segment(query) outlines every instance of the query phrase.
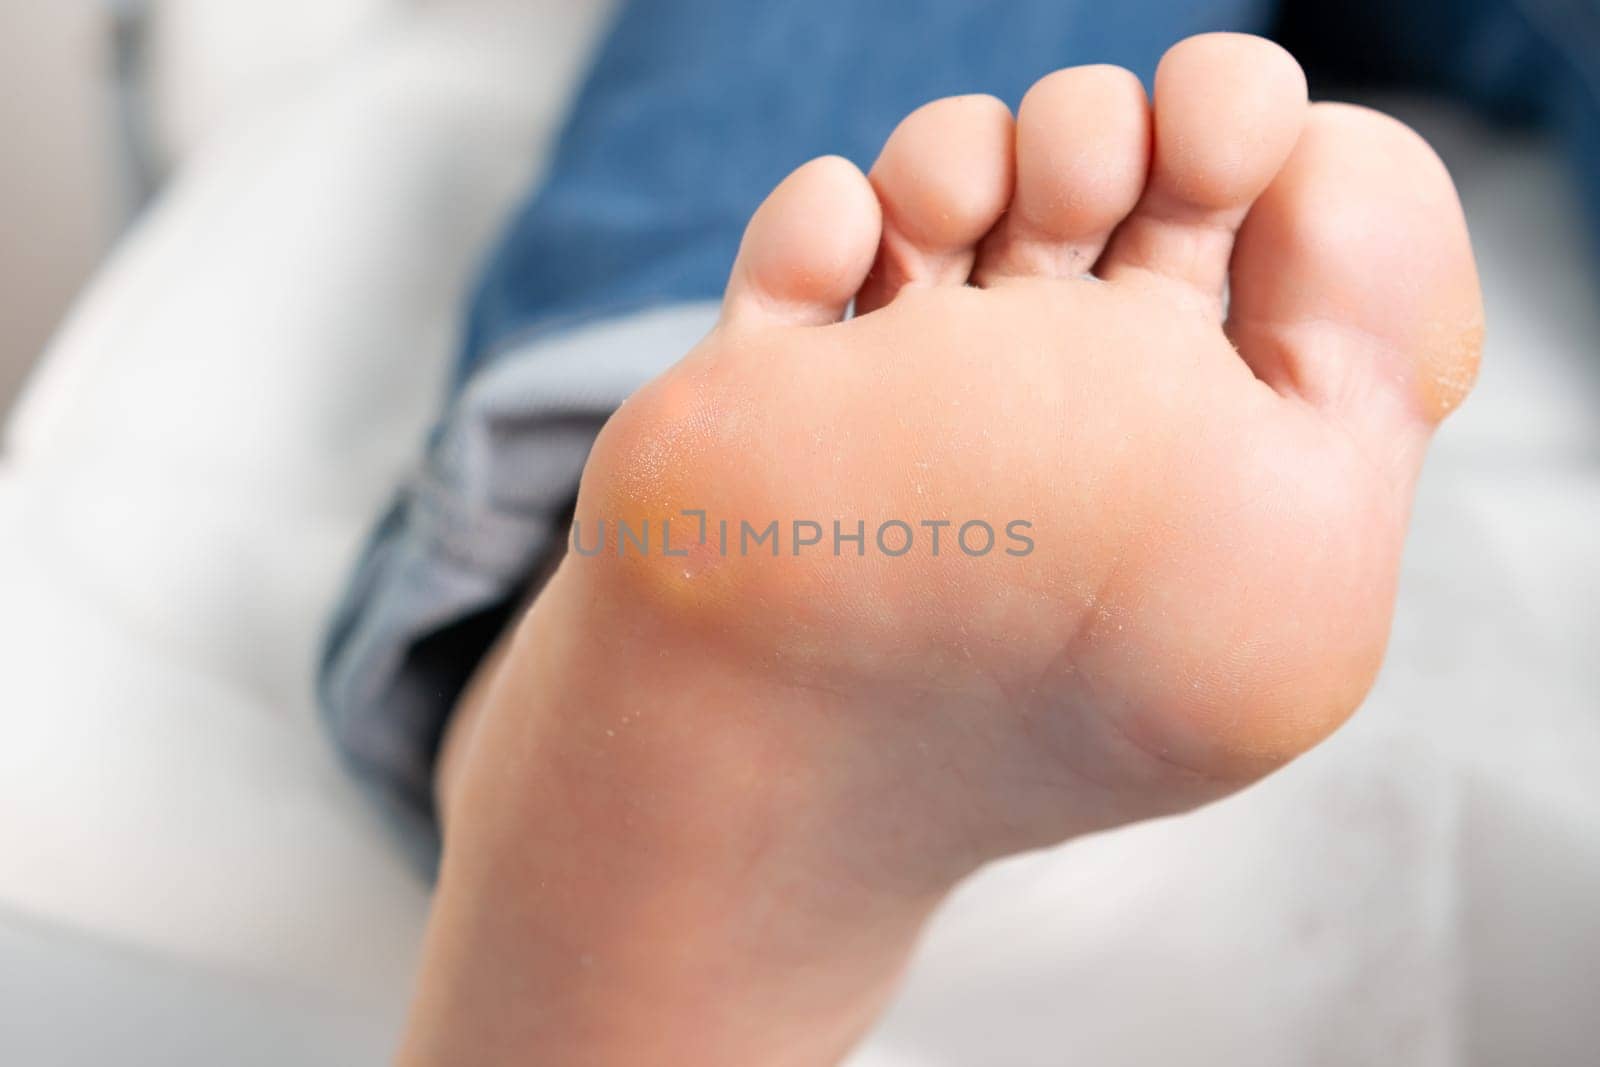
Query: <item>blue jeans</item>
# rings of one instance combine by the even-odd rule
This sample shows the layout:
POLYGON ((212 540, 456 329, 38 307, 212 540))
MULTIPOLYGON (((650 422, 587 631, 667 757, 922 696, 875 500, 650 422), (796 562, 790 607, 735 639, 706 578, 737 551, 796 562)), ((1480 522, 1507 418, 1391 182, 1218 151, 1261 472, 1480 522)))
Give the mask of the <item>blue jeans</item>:
POLYGON ((635 0, 623 7, 573 106, 546 179, 509 224, 476 289, 451 401, 421 463, 375 531, 332 624, 318 684, 325 717, 347 761, 377 787, 426 866, 436 854, 430 773, 444 727, 465 681, 515 609, 542 557, 555 550, 590 442, 616 403, 696 341, 727 277, 745 221, 766 193, 791 169, 812 156, 836 152, 866 168, 897 121, 913 108, 942 95, 986 91, 1015 106, 1032 81, 1059 67, 1086 62, 1120 63, 1149 81, 1165 47, 1188 34, 1211 30, 1270 31, 1281 14, 1290 45, 1303 42, 1315 75, 1399 79, 1452 92, 1507 115, 1558 122, 1591 161, 1597 156, 1595 80, 1600 47, 1578 50, 1596 22, 1586 0, 1470 0, 1454 5, 1350 0, 1328 15, 1309 4, 1279 12, 1277 0, 1007 0, 635 0))

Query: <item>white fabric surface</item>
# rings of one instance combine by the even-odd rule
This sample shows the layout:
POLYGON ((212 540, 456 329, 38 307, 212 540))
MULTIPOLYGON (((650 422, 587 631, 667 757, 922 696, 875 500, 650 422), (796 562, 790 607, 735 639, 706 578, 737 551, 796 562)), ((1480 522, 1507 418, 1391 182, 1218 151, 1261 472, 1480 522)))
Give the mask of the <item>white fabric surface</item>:
MULTIPOLYGON (((366 523, 417 446, 450 354, 463 286, 499 215, 536 163, 602 9, 544 1, 489 11, 426 13, 354 56, 312 93, 207 144, 86 297, 10 427, 0 481, 0 915, 26 916, 33 953, 54 928, 117 945, 163 974, 180 967, 251 983, 284 1026, 310 1025, 304 993, 333 998, 368 1042, 399 1014, 426 900, 316 732, 308 687, 319 625, 366 523)), ((1490 342, 1480 390, 1444 432, 1423 483, 1389 663, 1370 703, 1344 733, 1287 772, 1214 808, 1011 861, 973 879, 936 924, 902 998, 856 1064, 1265 1063, 1577 1063, 1600 1037, 1590 1000, 1600 981, 1600 651, 1600 284, 1576 244, 1575 201, 1546 153, 1430 112, 1419 120, 1457 172, 1473 223, 1489 300, 1490 342)), ((226 1062, 226 1043, 271 1035, 241 1015, 191 1062, 226 1062)), ((171 987, 202 1013, 206 982, 171 987)), ((27 1060, 9 1041, 0 1024, 0 1061, 27 1060)), ((349 1063, 348 1032, 328 1047, 349 1063)))
POLYGON ((0 737, 0 907, 161 955, 331 993, 393 1014, 407 985, 426 899, 357 789, 337 767, 315 722, 310 683, 320 630, 362 535, 418 446, 441 391, 469 278, 506 211, 535 171, 606 5, 549 2, 455 5, 391 28, 311 92, 258 111, 248 126, 208 141, 86 294, 9 424, 0 476, 0 737))
MULTIPOLYGON (((279 104, 286 96, 317 88, 317 82, 351 54, 368 46, 372 37, 404 19, 414 0, 163 0, 133 0, 147 14, 144 47, 153 146, 164 169, 181 166, 198 147, 251 119, 252 112, 279 104)), ((464 0, 426 0, 432 3, 460 3, 464 0)))

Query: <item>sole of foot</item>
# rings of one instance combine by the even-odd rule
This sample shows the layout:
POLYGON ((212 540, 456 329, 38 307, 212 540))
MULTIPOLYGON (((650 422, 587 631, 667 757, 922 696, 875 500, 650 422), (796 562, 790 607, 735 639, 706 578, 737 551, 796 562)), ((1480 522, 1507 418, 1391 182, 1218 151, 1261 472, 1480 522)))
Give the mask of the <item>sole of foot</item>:
POLYGON ((782 184, 752 220, 729 284, 722 323, 696 351, 623 407, 595 448, 577 513, 596 538, 609 520, 606 549, 569 567, 630 612, 647 611, 773 683, 861 695, 861 708, 816 727, 886 740, 877 708, 924 747, 948 742, 965 778, 1045 841, 1077 827, 1187 806, 1261 776, 1325 736, 1359 704, 1382 658, 1411 494, 1429 436, 1475 378, 1483 315, 1465 226, 1447 171, 1421 139, 1393 119, 1355 106, 1307 103, 1303 73, 1284 51, 1261 39, 1217 33, 1183 41, 1160 64, 1152 106, 1131 74, 1109 66, 1065 69, 1036 84, 1014 120, 1000 102, 980 96, 935 101, 904 120, 867 176, 837 157, 807 163, 782 184), (1020 773, 1070 794, 1089 781, 1100 799, 1094 810, 1037 796, 1038 818, 1022 818, 1003 783, 1020 773), (687 555, 627 551, 618 528, 665 530, 675 523, 687 555))
POLYGON ((1013 117, 998 100, 967 96, 930 103, 901 123, 868 175, 838 157, 806 163, 776 189, 750 222, 712 335, 618 410, 596 443, 580 486, 572 550, 453 726, 445 862, 409 1062, 460 1062, 460 1035, 569 1062, 832 1063, 886 997, 921 920, 954 881, 991 857, 1207 802, 1269 773, 1331 733, 1362 701, 1384 654, 1411 497, 1430 435, 1473 384, 1483 324, 1474 263, 1451 179, 1424 142, 1396 121, 1363 108, 1309 103, 1293 58, 1263 39, 1214 33, 1178 43, 1160 63, 1152 102, 1129 72, 1101 66, 1066 69, 1039 81, 1013 117))

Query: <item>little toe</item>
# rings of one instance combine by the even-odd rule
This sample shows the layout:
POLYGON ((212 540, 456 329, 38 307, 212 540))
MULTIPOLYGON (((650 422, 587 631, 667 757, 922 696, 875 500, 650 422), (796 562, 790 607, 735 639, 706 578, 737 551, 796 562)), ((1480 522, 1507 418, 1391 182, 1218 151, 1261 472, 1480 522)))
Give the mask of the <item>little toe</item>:
POLYGON ((1112 230, 1135 205, 1145 184, 1149 153, 1150 110, 1144 89, 1131 71, 1103 65, 1063 69, 1043 78, 1030 89, 1019 108, 1016 137, 1016 187, 1006 216, 984 242, 973 281, 988 286, 1008 278, 1029 276, 1074 277, 1087 273, 1101 253, 1112 230))
POLYGON ((1011 196, 1013 165, 1013 121, 1008 107, 993 96, 973 95, 942 99, 921 107, 898 124, 868 176, 882 205, 883 233, 874 268, 856 299, 857 313, 866 313, 889 302, 905 286, 965 285, 973 268, 978 241, 995 225, 1011 196))
POLYGON ((1170 49, 1159 64, 1154 87, 1154 155, 1150 179, 1137 206, 1113 236, 1096 273, 1111 280, 1139 274, 1165 276, 1187 287, 1219 310, 1235 233, 1252 203, 1282 167, 1300 134, 1307 106, 1305 77, 1297 62, 1280 47, 1264 39, 1243 34, 1213 33, 1188 38, 1170 49))
POLYGON ((867 178, 852 163, 835 155, 812 160, 791 173, 764 201, 747 226, 724 298, 723 319, 728 322, 765 322, 796 325, 817 325, 839 321, 871 268, 881 229, 880 205, 867 178))
POLYGON ((1298 396, 1346 423, 1379 462, 1394 461, 1413 474, 1430 430, 1462 401, 1475 379, 1482 340, 1483 312, 1475 265, 1462 210, 1447 170, 1424 141, 1400 122, 1374 111, 1349 105, 1317 104, 1288 162, 1258 201, 1240 231, 1233 264, 1228 333, 1256 374, 1282 394, 1298 396))

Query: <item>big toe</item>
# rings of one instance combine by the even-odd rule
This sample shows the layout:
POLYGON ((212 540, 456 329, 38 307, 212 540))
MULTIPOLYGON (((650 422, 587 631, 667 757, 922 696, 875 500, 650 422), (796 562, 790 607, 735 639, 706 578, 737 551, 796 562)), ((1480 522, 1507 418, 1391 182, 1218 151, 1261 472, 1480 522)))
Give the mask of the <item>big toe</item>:
POLYGON ((1368 109, 1348 105, 1316 104, 1289 161, 1256 204, 1240 232, 1232 270, 1228 332, 1257 375, 1281 393, 1298 396, 1345 423, 1368 445, 1371 456, 1413 470, 1430 430, 1464 398, 1476 376, 1483 330, 1481 294, 1464 218, 1449 173, 1425 142, 1400 122, 1368 109))
POLYGON ((1154 84, 1154 155, 1149 181, 1136 207, 1116 232, 1096 272, 1111 280, 1137 275, 1166 277, 1195 292, 1207 304, 1220 310, 1234 234, 1255 198, 1266 188, 1290 154, 1304 122, 1307 96, 1304 74, 1296 61, 1279 46, 1256 36, 1214 32, 1189 38, 1170 48, 1159 65, 1154 84))

